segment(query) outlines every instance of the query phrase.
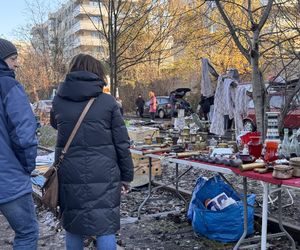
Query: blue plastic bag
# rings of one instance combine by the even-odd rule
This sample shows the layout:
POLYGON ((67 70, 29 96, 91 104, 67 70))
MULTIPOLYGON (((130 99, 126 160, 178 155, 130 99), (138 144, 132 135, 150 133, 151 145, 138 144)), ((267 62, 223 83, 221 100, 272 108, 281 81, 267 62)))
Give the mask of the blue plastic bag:
MULTIPOLYGON (((192 221, 192 225, 195 232, 208 238, 222 242, 233 242, 239 240, 239 239, 243 233, 244 218, 243 213, 243 202, 238 194, 227 184, 218 175, 207 180, 201 177, 197 180, 189 207, 187 216, 192 221), (219 211, 215 211, 209 210, 205 207, 204 203, 206 199, 211 199, 223 192, 229 197, 232 198, 238 202, 229 206, 219 211)), ((248 226, 247 235, 254 233, 254 210, 253 206, 255 201, 255 194, 251 194, 247 196, 248 210, 248 226)))

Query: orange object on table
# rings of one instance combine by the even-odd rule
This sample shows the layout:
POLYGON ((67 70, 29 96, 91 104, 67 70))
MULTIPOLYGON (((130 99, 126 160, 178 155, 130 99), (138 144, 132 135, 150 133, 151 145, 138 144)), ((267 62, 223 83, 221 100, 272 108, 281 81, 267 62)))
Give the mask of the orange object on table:
POLYGON ((279 141, 275 141, 269 140, 271 141, 266 141, 265 144, 266 145, 264 159, 267 162, 271 162, 277 160, 278 158, 277 150, 278 150, 279 141))

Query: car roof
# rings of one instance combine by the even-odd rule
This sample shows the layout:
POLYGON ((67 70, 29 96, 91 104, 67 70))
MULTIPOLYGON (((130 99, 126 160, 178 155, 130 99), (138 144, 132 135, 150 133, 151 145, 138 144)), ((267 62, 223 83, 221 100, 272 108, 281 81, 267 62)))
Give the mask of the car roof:
POLYGON ((169 98, 169 96, 156 96, 156 98, 169 98))

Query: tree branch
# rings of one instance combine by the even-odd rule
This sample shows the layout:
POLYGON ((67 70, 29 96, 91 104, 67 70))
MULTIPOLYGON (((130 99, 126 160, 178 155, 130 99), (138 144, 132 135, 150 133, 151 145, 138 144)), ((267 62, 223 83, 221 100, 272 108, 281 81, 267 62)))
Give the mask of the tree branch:
POLYGON ((261 31, 267 20, 271 11, 273 4, 274 0, 268 0, 268 2, 266 8, 265 8, 262 16, 258 24, 258 31, 261 31))
POLYGON ((219 11, 229 30, 236 45, 244 56, 250 63, 251 59, 248 50, 242 45, 236 33, 235 28, 234 28, 232 23, 229 19, 224 10, 222 5, 221 4, 219 0, 216 0, 215 2, 219 11))

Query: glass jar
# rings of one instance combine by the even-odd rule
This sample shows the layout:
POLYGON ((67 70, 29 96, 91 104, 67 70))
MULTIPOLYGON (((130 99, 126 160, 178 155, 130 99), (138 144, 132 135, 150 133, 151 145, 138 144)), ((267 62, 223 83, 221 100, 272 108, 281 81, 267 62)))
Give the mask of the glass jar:
POLYGON ((289 149, 291 151, 289 152, 291 157, 293 157, 300 156, 300 149, 298 140, 297 135, 297 131, 296 129, 293 130, 293 134, 289 149))
POLYGON ((289 158, 290 156, 290 144, 289 135, 289 131, 286 127, 284 130, 284 136, 281 146, 281 151, 282 155, 286 158, 289 158))
POLYGON ((248 146, 249 154, 253 156, 258 159, 259 158, 260 158, 262 151, 262 146, 261 137, 259 136, 252 136, 254 137, 250 137, 250 143, 249 141, 248 146))

